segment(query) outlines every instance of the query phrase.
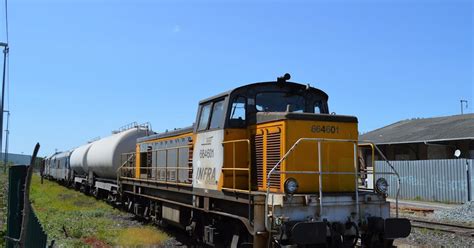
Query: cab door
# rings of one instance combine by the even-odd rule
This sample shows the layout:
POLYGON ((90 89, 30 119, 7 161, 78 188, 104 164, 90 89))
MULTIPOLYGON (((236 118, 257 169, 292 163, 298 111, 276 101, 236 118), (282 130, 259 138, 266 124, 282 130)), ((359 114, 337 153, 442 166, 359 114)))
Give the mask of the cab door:
POLYGON ((224 122, 226 114, 227 104, 227 97, 223 97, 200 104, 198 115, 198 120, 195 128, 196 138, 193 155, 193 187, 209 190, 217 190, 222 186, 221 178, 223 163, 224 151, 222 142, 224 141, 224 122))

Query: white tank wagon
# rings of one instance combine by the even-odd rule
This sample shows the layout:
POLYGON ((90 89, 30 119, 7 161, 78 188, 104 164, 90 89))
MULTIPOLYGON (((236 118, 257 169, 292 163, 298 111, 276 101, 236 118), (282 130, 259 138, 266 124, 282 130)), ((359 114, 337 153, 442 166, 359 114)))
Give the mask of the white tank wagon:
POLYGON ((87 153, 86 163, 90 174, 91 171, 94 175, 100 178, 114 179, 115 180, 117 176, 117 171, 121 164, 121 154, 135 151, 137 139, 145 136, 149 134, 149 129, 142 127, 135 127, 96 141, 92 144, 87 153))
POLYGON ((87 175, 88 170, 87 159, 87 155, 89 150, 93 143, 94 142, 83 145, 75 149, 72 153, 70 159, 70 166, 71 168, 76 174, 81 175, 87 175))

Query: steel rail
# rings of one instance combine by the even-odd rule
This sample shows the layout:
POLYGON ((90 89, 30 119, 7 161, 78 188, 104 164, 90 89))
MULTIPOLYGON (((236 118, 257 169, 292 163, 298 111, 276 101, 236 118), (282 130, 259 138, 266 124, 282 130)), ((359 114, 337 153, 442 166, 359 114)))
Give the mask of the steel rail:
POLYGON ((464 236, 467 236, 474 237, 474 227, 458 225, 454 224, 437 222, 436 221, 432 221, 410 218, 409 217, 412 227, 438 231, 457 234, 464 236))

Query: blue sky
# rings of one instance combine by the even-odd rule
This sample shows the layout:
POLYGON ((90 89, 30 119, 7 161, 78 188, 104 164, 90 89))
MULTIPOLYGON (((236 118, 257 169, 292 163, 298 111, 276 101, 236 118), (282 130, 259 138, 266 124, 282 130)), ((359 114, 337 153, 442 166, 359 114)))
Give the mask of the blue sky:
POLYGON ((41 155, 78 146, 94 137, 109 135, 110 131, 132 121, 143 122, 150 121, 156 131, 192 125, 199 100, 247 83, 272 80, 286 72, 292 73, 292 81, 307 83, 328 92, 331 112, 358 116, 360 132, 366 132, 403 119, 460 114, 460 98, 469 100, 469 113, 474 105, 473 62, 473 4, 469 1, 265 1, 257 3, 249 1, 93 1, 9 1, 10 41, 10 98, 11 122, 10 151, 17 153, 30 153, 36 141, 42 144, 41 155))

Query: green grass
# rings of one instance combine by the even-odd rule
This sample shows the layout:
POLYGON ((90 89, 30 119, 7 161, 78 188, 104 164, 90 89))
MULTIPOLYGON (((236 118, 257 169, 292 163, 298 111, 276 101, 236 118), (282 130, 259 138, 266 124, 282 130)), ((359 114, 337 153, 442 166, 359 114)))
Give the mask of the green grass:
POLYGON ((82 247, 86 246, 103 247, 115 246, 119 245, 124 246, 141 246, 158 245, 168 238, 166 234, 151 226, 143 226, 130 220, 130 214, 125 213, 113 208, 104 202, 82 194, 82 193, 66 188, 50 181, 44 180, 44 184, 40 184, 40 178, 34 175, 31 186, 31 194, 30 196, 33 206, 38 217, 48 235, 48 240, 55 240, 58 247, 82 247))

